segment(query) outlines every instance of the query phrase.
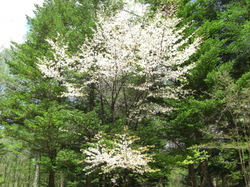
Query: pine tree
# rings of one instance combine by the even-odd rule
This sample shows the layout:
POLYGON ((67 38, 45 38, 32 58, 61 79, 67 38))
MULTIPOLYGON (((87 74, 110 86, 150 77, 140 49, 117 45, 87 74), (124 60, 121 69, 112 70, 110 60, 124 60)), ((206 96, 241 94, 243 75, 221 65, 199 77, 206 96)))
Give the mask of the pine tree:
MULTIPOLYGON (((83 42, 86 34, 91 34, 91 27, 94 27, 94 22, 95 6, 98 2, 93 3, 85 1, 79 4, 75 1, 45 1, 42 7, 37 6, 35 14, 36 18, 29 18, 29 22, 31 29, 27 37, 26 43, 17 45, 11 50, 12 58, 5 58, 10 70, 11 77, 16 82, 13 85, 9 80, 3 95, 1 93, 1 122, 4 126, 4 132, 9 136, 14 138, 18 141, 25 142, 25 145, 29 151, 27 156, 36 157, 41 157, 42 160, 49 160, 47 163, 41 164, 41 169, 45 169, 50 179, 44 183, 51 187, 56 185, 55 176, 55 172, 64 171, 61 163, 54 164, 57 159, 57 154, 59 154, 58 160, 61 156, 62 152, 70 152, 75 156, 80 154, 80 145, 85 141, 76 131, 84 136, 91 136, 91 128, 98 128, 98 117, 89 117, 95 113, 92 113, 84 115, 84 111, 80 112, 76 110, 75 101, 59 97, 65 89, 59 82, 49 79, 44 79, 42 75, 36 66, 37 58, 44 54, 49 55, 50 53, 47 49, 44 37, 56 35, 60 33, 67 37, 68 41, 71 41, 74 47, 83 42), (82 119, 85 118, 84 124, 80 124, 82 119), (73 115, 78 121, 72 120, 73 115)), ((70 175, 70 181, 78 180, 80 186, 82 184, 78 176, 70 175)), ((78 164, 76 163, 70 165, 72 170, 76 170, 78 164)), ((40 181, 34 180, 34 186, 40 181)), ((79 175, 83 176, 82 172, 78 172, 79 175)), ((42 176, 41 180, 47 177, 42 176)), ((38 166, 40 162, 35 165, 38 166)))
MULTIPOLYGON (((222 117, 223 112, 228 118, 221 123, 228 124, 232 124, 232 120, 237 121, 236 114, 230 117, 229 113, 220 111, 228 111, 228 104, 232 102, 228 98, 230 94, 226 95, 226 90, 235 90, 235 82, 243 77, 247 77, 249 70, 249 48, 248 39, 250 35, 246 30, 249 26, 249 1, 219 0, 221 1, 208 0, 204 1, 199 0, 195 1, 180 1, 178 11, 178 15, 184 18, 184 23, 189 23, 190 25, 186 31, 188 33, 198 28, 198 33, 203 36, 203 43, 193 59, 197 63, 196 67, 192 70, 189 79, 189 88, 194 89, 194 96, 187 102, 187 106, 181 106, 180 110, 184 109, 186 115, 178 114, 174 125, 184 120, 184 124, 178 125, 180 129, 185 128, 189 129, 191 134, 199 133, 189 141, 190 145, 200 144, 219 141, 214 130, 220 127, 218 123, 222 117), (190 118, 195 124, 190 127, 190 118), (214 135, 207 136, 208 131, 214 135), (221 97, 220 99, 216 96, 218 93, 221 97), (231 83, 227 82, 229 79, 231 83), (196 139, 200 142, 195 141, 196 139)), ((210 173, 215 172, 215 176, 220 177, 216 170, 212 170, 220 165, 222 170, 229 172, 224 165, 215 161, 218 158, 227 157, 228 151, 222 153, 221 150, 212 150, 208 148, 211 155, 208 161, 211 165, 207 168, 210 173)), ((240 181, 231 181, 232 185, 238 182, 240 185, 244 185, 241 181, 244 177, 242 174, 240 181)), ((221 132, 226 136, 230 128, 229 126, 221 132)), ((231 173, 240 171, 239 167, 235 167, 231 173)), ((208 185, 202 182, 201 186, 212 186, 210 181, 208 185)), ((235 105, 230 109, 234 111, 239 108, 235 105)), ((226 181, 225 176, 230 174, 228 173, 223 176, 223 185, 226 181)), ((182 140, 190 136, 183 134, 182 140)), ((230 97, 237 98, 237 94, 230 97)), ((246 85, 248 81, 244 78, 246 85)), ((242 102, 247 102, 244 98, 242 102)), ((235 159, 240 159, 236 155, 235 159)), ((238 103, 239 106, 242 104, 238 103)), ((216 131, 217 133, 221 131, 216 131)), ((245 185, 247 185, 246 180, 245 185)))

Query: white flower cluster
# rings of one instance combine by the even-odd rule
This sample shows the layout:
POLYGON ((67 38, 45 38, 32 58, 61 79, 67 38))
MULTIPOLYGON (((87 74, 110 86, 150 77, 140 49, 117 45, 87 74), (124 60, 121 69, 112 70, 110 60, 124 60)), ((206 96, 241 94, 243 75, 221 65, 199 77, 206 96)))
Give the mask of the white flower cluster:
MULTIPOLYGON (((165 18, 161 13, 157 13, 152 17, 147 15, 148 4, 135 3, 133 0, 125 0, 124 8, 112 16, 106 17, 101 13, 98 14, 98 20, 97 27, 91 39, 86 39, 85 43, 81 46, 80 51, 75 55, 67 55, 67 46, 62 42, 49 40, 53 50, 54 55, 54 59, 50 60, 46 58, 40 60, 39 67, 46 77, 54 78, 63 82, 69 89, 70 93, 65 93, 64 96, 83 96, 86 87, 94 84, 97 91, 104 98, 106 102, 115 104, 117 108, 118 100, 123 97, 125 88, 141 93, 141 97, 136 96, 134 100, 127 100, 126 106, 133 106, 128 110, 137 110, 139 107, 138 103, 144 104, 149 97, 174 98, 178 98, 178 95, 184 94, 183 85, 177 87, 172 85, 176 82, 185 80, 184 76, 194 64, 184 66, 183 63, 187 61, 191 55, 195 53, 197 46, 201 43, 201 38, 195 38, 191 44, 186 44, 192 36, 183 39, 182 33, 184 28, 180 30, 175 29, 180 20, 177 18, 165 18), (80 82, 80 84, 70 84, 66 72, 70 71, 85 75, 80 82)), ((69 80, 72 82, 72 75, 69 80)), ((124 103, 124 100, 119 103, 124 103)))
POLYGON ((84 162, 90 165, 85 168, 89 175, 99 167, 100 167, 102 173, 109 173, 118 169, 126 169, 130 171, 130 172, 142 174, 146 172, 153 172, 157 171, 150 168, 148 165, 149 162, 152 162, 152 156, 145 153, 148 149, 148 147, 140 147, 137 149, 132 148, 134 143, 138 138, 124 134, 116 134, 116 139, 112 141, 109 140, 109 144, 107 144, 103 138, 103 134, 100 133, 95 136, 95 139, 98 141, 94 143, 90 143, 90 147, 86 150, 83 150, 87 157, 84 162))

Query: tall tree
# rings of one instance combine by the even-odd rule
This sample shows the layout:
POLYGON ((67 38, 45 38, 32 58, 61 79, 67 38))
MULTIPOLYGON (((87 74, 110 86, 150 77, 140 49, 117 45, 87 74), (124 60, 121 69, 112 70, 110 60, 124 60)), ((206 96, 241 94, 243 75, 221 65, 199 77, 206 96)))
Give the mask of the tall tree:
MULTIPOLYGON (((82 144, 83 138, 73 135, 75 131, 80 129, 79 133, 84 130, 83 137, 87 132, 86 127, 80 128, 79 122, 72 122, 71 128, 68 133, 77 138, 71 138, 72 142, 67 140, 66 132, 61 131, 60 127, 67 124, 66 119, 63 123, 62 118, 72 119, 72 115, 76 117, 77 115, 84 116, 83 113, 74 113, 75 109, 74 105, 75 101, 65 98, 59 97, 65 89, 60 83, 50 79, 44 79, 41 74, 36 65, 37 57, 50 54, 46 46, 45 37, 56 35, 59 33, 66 37, 72 44, 72 51, 76 50, 77 42, 83 43, 86 34, 91 34, 91 27, 94 27, 95 9, 99 1, 53 1, 47 0, 42 7, 37 6, 35 13, 36 18, 29 18, 30 31, 24 44, 16 45, 11 51, 13 58, 5 58, 10 68, 11 77, 15 78, 16 84, 11 85, 10 83, 5 91, 1 96, 1 123, 5 124, 5 131, 8 135, 25 142, 29 148, 31 155, 35 157, 36 154, 41 155, 42 159, 49 158, 50 160, 47 165, 49 169, 50 180, 48 182, 49 186, 54 186, 54 171, 59 168, 55 168, 55 155, 65 148, 80 153, 80 145, 82 144), (79 124, 78 129, 72 126, 79 124)), ((96 123, 98 127, 98 118, 92 120, 90 116, 85 124, 96 123)), ((74 180, 75 175, 70 178, 74 180)), ((46 168, 44 164, 42 169, 46 168)))
MULTIPOLYGON (((218 86, 222 82, 229 80, 233 82, 240 80, 243 75, 244 78, 249 71, 249 50, 248 39, 250 35, 246 30, 249 26, 249 1, 222 0, 218 1, 210 0, 200 1, 202 0, 190 1, 179 1, 178 15, 184 18, 184 24, 188 22, 191 26, 184 30, 188 33, 198 28, 198 33, 203 36, 203 42, 200 49, 194 56, 193 60, 197 61, 196 67, 192 70, 188 80, 190 84, 188 87, 194 90, 194 94, 188 102, 186 107, 181 106, 180 110, 184 109, 191 105, 186 112, 178 114, 174 124, 178 124, 177 120, 182 123, 172 129, 179 129, 187 128, 191 130, 191 134, 198 134, 190 139, 189 146, 212 141, 218 141, 214 132, 210 132, 215 136, 207 136, 204 129, 216 130, 216 125, 220 126, 218 122, 220 118, 221 111, 228 111, 226 105, 230 103, 225 94, 223 99, 215 99, 217 93, 225 93, 223 89, 234 89, 234 84, 225 83, 224 88, 218 86), (217 77, 215 72, 221 75, 217 77), (225 67, 229 67, 225 72, 225 67), (193 122, 190 124, 190 119, 193 122)), ((222 156, 221 150, 213 150, 209 149, 211 156, 208 160, 211 166, 207 168, 207 172, 216 173, 216 170, 213 170, 213 166, 221 166, 218 162, 214 165, 212 163, 214 158, 217 158, 219 152, 222 156)), ((222 122, 226 124, 236 120, 236 115, 222 122)), ((242 184, 241 180, 245 177, 242 175, 238 181, 239 185, 248 185, 242 184)), ((212 186, 210 181, 208 185, 201 182, 201 186, 212 186)), ((230 127, 228 126, 224 132, 226 135, 230 127)), ((199 172, 201 165, 195 170, 199 172)), ((227 171, 223 165, 221 170, 227 171)), ((236 105, 230 109, 236 110, 236 105)), ((185 135, 180 139, 189 137, 185 135)), ((225 159, 228 152, 225 152, 225 159)), ((231 185, 235 184, 233 180, 231 185)), ((173 139, 178 137, 174 136, 173 139)))
MULTIPOLYGON (((107 131, 120 131, 125 124, 138 133, 145 137, 144 142, 149 142, 149 138, 139 132, 140 125, 148 126, 150 119, 155 119, 155 115, 161 113, 166 113, 170 111, 169 103, 163 102, 170 98, 177 99, 189 92, 182 89, 185 84, 185 76, 189 69, 193 67, 192 63, 186 63, 188 59, 195 51, 200 42, 199 38, 190 39, 194 36, 194 34, 183 40, 182 29, 176 30, 176 26, 180 20, 175 18, 166 18, 163 14, 159 13, 155 15, 147 15, 147 5, 138 4, 131 1, 125 1, 123 9, 118 10, 109 17, 104 17, 101 11, 98 15, 98 23, 92 37, 85 42, 77 54, 71 54, 69 48, 63 40, 63 37, 59 36, 55 40, 51 39, 47 40, 50 45, 53 52, 53 57, 49 57, 41 58, 38 66, 47 78, 53 78, 63 83, 69 90, 62 95, 71 98, 82 98, 92 104, 102 120, 102 128, 107 131)), ((158 122, 155 122, 151 128, 159 127, 158 122)), ((150 137, 150 131, 148 130, 148 134, 150 137)))
POLYGON ((126 117, 132 121, 135 126, 132 128, 136 129, 136 124, 144 117, 160 112, 164 112, 170 109, 166 106, 162 106, 152 100, 163 100, 167 98, 178 98, 178 95, 185 95, 185 91, 182 83, 185 82, 185 75, 189 69, 193 67, 193 64, 183 65, 195 51, 200 42, 199 38, 195 39, 193 43, 187 45, 188 40, 193 36, 188 37, 186 40, 182 40, 182 30, 174 31, 175 27, 179 22, 177 18, 165 19, 162 14, 157 14, 152 18, 146 16, 148 6, 140 4, 135 4, 131 1, 125 1, 124 10, 120 10, 111 17, 107 18, 103 18, 103 13, 98 16, 99 20, 97 26, 97 30, 93 32, 93 37, 85 42, 81 48, 81 51, 75 55, 68 54, 68 47, 58 37, 56 43, 52 40, 48 40, 52 48, 53 54, 53 58, 41 58, 39 67, 46 77, 50 77, 62 82, 68 89, 64 96, 71 96, 84 97, 89 87, 93 85, 101 106, 102 115, 109 116, 107 122, 115 122, 118 114, 125 113, 126 117), (109 107, 107 114, 104 110, 109 107))

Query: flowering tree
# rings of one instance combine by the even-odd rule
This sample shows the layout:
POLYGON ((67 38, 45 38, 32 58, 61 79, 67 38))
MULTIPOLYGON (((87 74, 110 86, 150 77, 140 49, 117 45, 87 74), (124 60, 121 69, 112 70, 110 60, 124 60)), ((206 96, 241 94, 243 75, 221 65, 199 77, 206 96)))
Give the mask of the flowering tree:
POLYGON ((166 18, 162 13, 156 13, 153 17, 148 15, 148 5, 137 3, 131 0, 125 0, 122 10, 118 10, 111 16, 107 17, 101 12, 98 13, 98 22, 92 38, 85 41, 76 55, 70 55, 65 44, 58 39, 48 41, 52 47, 53 55, 53 59, 44 58, 40 60, 39 67, 46 77, 54 78, 60 81, 69 89, 63 96, 83 97, 92 93, 92 96, 101 103, 103 114, 108 107, 110 112, 106 112, 106 116, 110 114, 109 118, 111 122, 115 122, 117 113, 124 114, 129 118, 131 122, 137 122, 156 113, 169 111, 171 108, 152 102, 153 98, 159 99, 176 98, 186 93, 183 88, 185 81, 185 75, 194 64, 183 65, 195 51, 200 42, 200 38, 195 38, 192 44, 187 43, 192 36, 183 39, 182 31, 185 29, 176 30, 176 25, 181 21, 177 18, 166 18), (179 86, 174 86, 176 82, 179 86))
POLYGON ((82 152, 88 157, 83 161, 89 165, 85 169, 89 174, 93 172, 98 169, 101 170, 100 174, 111 173, 113 176, 112 181, 114 182, 122 176, 128 174, 126 171, 133 173, 143 174, 146 172, 155 172, 158 170, 151 169, 148 164, 148 163, 152 162, 152 155, 147 154, 144 152, 148 151, 148 147, 138 147, 137 149, 134 142, 140 138, 133 136, 129 136, 126 134, 116 134, 115 136, 116 138, 112 140, 105 139, 104 133, 100 132, 94 138, 94 143, 89 143, 89 148, 82 152))

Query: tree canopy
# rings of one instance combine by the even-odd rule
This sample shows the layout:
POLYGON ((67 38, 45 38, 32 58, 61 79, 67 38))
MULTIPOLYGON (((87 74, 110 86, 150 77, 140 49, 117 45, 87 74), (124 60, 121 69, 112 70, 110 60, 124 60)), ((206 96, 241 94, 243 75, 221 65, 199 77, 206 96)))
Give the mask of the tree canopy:
POLYGON ((249 27, 249 8, 250 4, 248 0, 204 0, 188 1, 171 0, 143 1, 125 0, 121 1, 105 0, 45 0, 42 6, 36 6, 35 18, 27 18, 30 28, 24 43, 15 45, 12 49, 2 51, 0 55, 0 118, 1 122, 0 133, 0 184, 4 186, 47 186, 51 187, 82 186, 176 186, 209 187, 244 186, 249 187, 250 183, 250 133, 249 124, 250 104, 249 42, 250 38, 249 27))

